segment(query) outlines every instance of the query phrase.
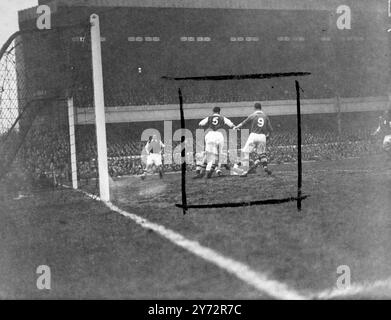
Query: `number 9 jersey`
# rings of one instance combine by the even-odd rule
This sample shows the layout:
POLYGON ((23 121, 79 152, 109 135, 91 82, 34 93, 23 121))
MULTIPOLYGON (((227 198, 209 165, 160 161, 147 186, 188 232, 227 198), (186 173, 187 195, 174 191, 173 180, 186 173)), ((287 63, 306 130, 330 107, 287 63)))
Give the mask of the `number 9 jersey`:
POLYGON ((247 118, 241 125, 242 126, 247 125, 245 124, 250 123, 251 127, 250 128, 250 133, 263 134, 267 136, 268 134, 272 132, 273 129, 272 129, 270 121, 268 117, 263 111, 259 110, 260 111, 256 111, 247 118))

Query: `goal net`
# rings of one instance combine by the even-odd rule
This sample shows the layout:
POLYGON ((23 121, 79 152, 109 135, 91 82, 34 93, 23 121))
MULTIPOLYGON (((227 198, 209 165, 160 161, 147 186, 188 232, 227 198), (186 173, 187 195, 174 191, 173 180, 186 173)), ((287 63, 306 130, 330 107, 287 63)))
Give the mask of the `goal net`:
POLYGON ((81 38, 88 38, 90 33, 89 23, 84 23, 79 25, 58 27, 47 30, 32 29, 20 31, 11 36, 7 42, 2 45, 0 55, 0 182, 3 195, 12 195, 50 189, 54 191, 78 186, 78 180, 90 175, 81 171, 83 156, 76 160, 76 153, 82 153, 82 144, 76 152, 74 141, 84 139, 75 137, 84 133, 77 127, 75 108, 78 104, 87 107, 92 105, 91 92, 86 86, 91 76, 87 75, 91 72, 90 55, 91 50, 87 40, 82 42, 81 38))

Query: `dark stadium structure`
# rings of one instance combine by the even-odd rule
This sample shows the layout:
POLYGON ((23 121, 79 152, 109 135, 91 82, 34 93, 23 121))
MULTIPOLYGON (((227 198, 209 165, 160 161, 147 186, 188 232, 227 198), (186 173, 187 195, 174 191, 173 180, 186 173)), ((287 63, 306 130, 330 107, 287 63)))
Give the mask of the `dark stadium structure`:
MULTIPOLYGON (((109 153, 110 158, 138 153, 141 134, 145 128, 155 128, 163 132, 163 121, 173 120, 173 130, 179 129, 179 113, 177 91, 179 85, 184 93, 186 127, 195 130, 198 120, 209 114, 212 106, 221 106, 224 114, 237 122, 249 114, 255 101, 261 101, 266 111, 271 117, 277 134, 272 144, 295 145, 295 78, 261 80, 188 82, 178 83, 167 81, 161 77, 189 77, 234 74, 298 72, 311 72, 310 76, 299 79, 302 88, 303 144, 335 143, 342 141, 368 141, 370 132, 377 123, 377 116, 387 107, 390 90, 390 45, 389 18, 386 1, 344 0, 195 0, 191 1, 171 0, 54 0, 38 2, 51 6, 53 32, 40 36, 39 47, 29 34, 22 36, 24 45, 18 49, 18 63, 31 81, 25 81, 39 97, 58 97, 73 96, 77 110, 78 133, 83 139, 77 139, 78 148, 89 150, 88 137, 93 137, 94 112, 93 107, 91 59, 89 36, 86 27, 93 12, 99 15, 101 28, 105 103, 109 153), (60 33, 55 28, 64 26, 79 26, 60 33)), ((37 7, 19 12, 20 30, 36 29, 37 7)), ((63 102, 55 102, 52 107, 55 111, 63 102)))
MULTIPOLYGON (((87 22, 90 14, 99 13, 101 21, 103 60, 106 107, 153 106, 157 108, 177 103, 176 87, 160 78, 164 76, 199 76, 208 75, 302 71, 311 72, 312 76, 302 80, 303 99, 332 99, 338 96, 342 98, 384 97, 389 89, 389 45, 387 29, 387 10, 385 1, 372 1, 369 6, 366 1, 321 0, 233 1, 176 1, 172 0, 154 1, 121 0, 107 1, 68 1, 39 1, 52 7, 52 23, 53 27, 87 22), (351 22, 347 25, 338 26, 338 20, 345 12, 347 6, 350 11, 351 22)), ((187 104, 232 103, 254 101, 277 101, 294 99, 294 86, 291 79, 265 81, 228 81, 224 83, 193 83, 183 88, 187 104)), ((37 92, 61 91, 65 89, 64 73, 72 67, 67 64, 66 52, 60 52, 58 42, 65 40, 54 35, 47 40, 48 52, 55 58, 39 57, 26 61, 33 68, 41 70, 43 63, 51 76, 37 88, 37 92)), ((20 30, 35 28, 37 14, 34 8, 20 12, 20 30)), ((72 54, 78 54, 77 49, 83 42, 85 34, 72 34, 72 54)), ((89 58, 81 55, 74 60, 84 61, 79 67, 89 68, 89 58)), ((86 72, 85 84, 90 83, 91 72, 86 72)), ((114 115, 108 118, 108 122, 119 122, 114 115)), ((151 113, 152 120, 160 120, 159 115, 151 113)), ((140 117, 132 120, 129 114, 128 121, 137 121, 140 117)), ((81 103, 78 107, 87 107, 81 103)))

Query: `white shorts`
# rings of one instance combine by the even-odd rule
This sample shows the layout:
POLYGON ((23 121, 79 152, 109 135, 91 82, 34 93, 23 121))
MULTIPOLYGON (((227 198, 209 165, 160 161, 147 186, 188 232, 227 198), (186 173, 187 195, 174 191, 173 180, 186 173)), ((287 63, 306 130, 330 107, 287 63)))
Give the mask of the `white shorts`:
POLYGON ((251 133, 242 151, 246 153, 250 153, 254 151, 255 151, 259 154, 263 154, 266 153, 266 135, 262 134, 251 133))
POLYGON ((391 135, 386 135, 388 136, 385 136, 383 143, 383 149, 387 152, 391 152, 391 135))
POLYGON ((150 153, 147 157, 147 163, 146 161, 147 166, 154 165, 158 166, 162 165, 162 158, 161 154, 154 153, 150 153))
POLYGON ((221 132, 217 131, 210 131, 206 134, 205 139, 205 145, 206 143, 205 152, 217 155, 219 154, 219 149, 221 153, 221 151, 224 145, 224 136, 221 132))

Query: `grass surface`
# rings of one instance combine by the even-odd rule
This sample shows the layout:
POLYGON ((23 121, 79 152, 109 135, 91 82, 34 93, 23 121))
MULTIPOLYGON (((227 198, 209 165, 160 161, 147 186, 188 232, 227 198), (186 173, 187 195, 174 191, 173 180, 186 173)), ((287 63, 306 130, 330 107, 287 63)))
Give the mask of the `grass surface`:
MULTIPOLYGON (((391 271, 391 167, 384 157, 353 159, 334 162, 330 161, 304 164, 303 192, 310 197, 303 202, 303 210, 298 213, 295 202, 278 205, 214 209, 190 209, 187 215, 183 217, 182 210, 173 207, 173 203, 181 203, 180 184, 180 175, 167 176, 162 182, 152 176, 145 181, 129 181, 130 177, 116 182, 116 202, 123 207, 156 222, 160 223, 226 255, 248 264, 255 270, 267 273, 270 278, 283 282, 302 292, 314 292, 334 287, 338 278, 337 269, 340 265, 349 265, 352 275, 352 283, 371 281, 390 278, 391 271)), ((187 180, 188 204, 202 204, 249 201, 296 196, 297 173, 295 165, 273 166, 274 174, 271 178, 262 173, 251 175, 245 179, 233 176, 208 180, 187 180)))
MULTIPOLYGON (((185 217, 175 204, 181 202, 179 174, 166 175, 162 181, 155 177, 149 177, 144 181, 134 177, 116 179, 112 184, 113 202, 122 208, 165 226, 241 262, 248 264, 251 268, 306 294, 336 287, 338 265, 348 265, 352 271, 352 284, 391 278, 391 165, 382 157, 309 163, 304 165, 304 194, 311 196, 303 202, 303 211, 297 212, 295 203, 239 208, 205 209, 191 209, 185 217)), ((108 210, 105 206, 82 195, 69 190, 59 192, 51 191, 32 194, 25 198, 4 200, 0 207, 0 297, 7 299, 34 298, 40 299, 69 298, 152 298, 245 298, 269 298, 229 274, 177 247, 159 236, 136 225, 128 219, 108 210), (49 265, 52 273, 52 290, 43 292, 36 289, 36 268, 40 265, 49 265)), ((294 164, 273 166, 274 176, 268 177, 260 173, 245 179, 233 176, 208 180, 188 180, 187 188, 189 204, 200 204, 249 201, 296 196, 296 168, 294 164)))

